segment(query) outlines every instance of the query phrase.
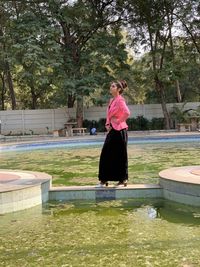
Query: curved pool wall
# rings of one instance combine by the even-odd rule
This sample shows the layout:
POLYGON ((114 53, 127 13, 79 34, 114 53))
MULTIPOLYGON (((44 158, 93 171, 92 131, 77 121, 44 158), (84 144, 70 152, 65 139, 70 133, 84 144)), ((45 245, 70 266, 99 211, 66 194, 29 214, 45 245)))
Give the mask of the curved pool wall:
POLYGON ((200 206, 200 166, 187 166, 183 167, 176 167, 161 171, 159 174, 159 183, 160 185, 163 189, 163 197, 166 199, 174 201, 185 204, 196 206, 200 206))
POLYGON ((136 199, 140 198, 149 199, 153 198, 166 199, 181 203, 200 207, 200 166, 187 166, 189 167, 170 168, 172 169, 165 170, 159 173, 160 179, 160 184, 141 184, 129 185, 126 187, 119 187, 111 186, 104 188, 97 188, 94 186, 79 186, 57 187, 52 187, 51 183, 52 177, 44 173, 7 170, 0 170, 0 214, 22 210, 50 201, 67 201, 78 200, 80 201, 87 200, 99 201, 108 200, 136 199))
POLYGON ((51 183, 52 177, 46 173, 16 170, 0 170, 0 214, 8 213, 26 209, 36 206, 49 201, 49 191, 51 187, 51 183))
MULTIPOLYGON (((105 136, 101 137, 82 138, 78 138, 62 140, 37 141, 24 143, 8 144, 0 145, 0 152, 15 151, 21 151, 32 150, 40 149, 63 148, 65 147, 70 148, 76 148, 88 146, 93 146, 102 145, 105 139, 105 136)), ((184 136, 186 135, 172 136, 156 136, 134 137, 129 137, 128 144, 144 144, 165 143, 169 143, 192 142, 200 142, 200 134, 196 134, 198 135, 190 135, 184 136)))
POLYGON ((107 188, 96 188, 93 186, 87 186, 83 187, 79 186, 65 187, 57 187, 51 188, 49 194, 50 200, 64 200, 71 200, 82 199, 103 200, 107 199, 109 200, 113 200, 137 198, 162 198, 166 199, 180 203, 200 207, 200 166, 186 166, 184 167, 180 167, 172 168, 164 170, 159 173, 159 184, 140 184, 128 185, 128 187, 117 188, 112 186, 107 188))
POLYGON ((106 188, 97 188, 94 186, 84 186, 52 187, 52 177, 46 173, 15 170, 0 170, 0 214, 18 211, 33 207, 49 201, 68 201, 77 200, 81 201, 86 200, 100 201, 105 200, 118 200, 132 198, 162 198, 163 194, 160 185, 129 185, 125 188, 118 188, 114 186, 110 186, 106 188))

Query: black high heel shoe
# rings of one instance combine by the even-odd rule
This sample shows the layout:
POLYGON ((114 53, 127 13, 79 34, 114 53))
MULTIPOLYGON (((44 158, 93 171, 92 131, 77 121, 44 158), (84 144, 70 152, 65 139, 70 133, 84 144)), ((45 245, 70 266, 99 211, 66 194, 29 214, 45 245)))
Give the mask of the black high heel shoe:
POLYGON ((107 188, 108 186, 108 182, 104 182, 100 181, 100 183, 95 186, 101 188, 106 186, 107 188))
POLYGON ((127 186, 128 181, 126 179, 124 182, 124 187, 128 187, 127 186))
POLYGON ((127 187, 127 180, 125 180, 122 182, 119 181, 116 186, 122 186, 127 187))

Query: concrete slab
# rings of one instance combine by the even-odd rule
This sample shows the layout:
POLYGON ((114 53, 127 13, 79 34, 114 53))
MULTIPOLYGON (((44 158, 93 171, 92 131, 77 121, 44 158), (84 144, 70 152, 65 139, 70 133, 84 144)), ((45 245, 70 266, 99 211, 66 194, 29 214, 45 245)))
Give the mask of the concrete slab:
POLYGON ((72 200, 76 199, 83 200, 111 200, 115 199, 134 198, 149 198, 162 197, 162 189, 160 185, 156 184, 131 184, 126 187, 116 187, 111 185, 107 187, 99 188, 98 188, 94 186, 80 186, 58 187, 52 187, 49 192, 49 196, 50 200, 72 200))

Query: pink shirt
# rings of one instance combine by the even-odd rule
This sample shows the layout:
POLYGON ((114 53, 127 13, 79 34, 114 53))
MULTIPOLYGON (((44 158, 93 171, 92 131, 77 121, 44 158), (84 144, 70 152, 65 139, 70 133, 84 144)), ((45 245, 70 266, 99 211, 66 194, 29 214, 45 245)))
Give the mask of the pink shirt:
POLYGON ((130 116, 130 112, 125 102, 124 98, 120 95, 115 98, 110 99, 109 105, 107 109, 107 112, 106 125, 112 124, 112 127, 116 130, 121 130, 126 128, 127 130, 128 126, 126 122, 127 118, 130 116))

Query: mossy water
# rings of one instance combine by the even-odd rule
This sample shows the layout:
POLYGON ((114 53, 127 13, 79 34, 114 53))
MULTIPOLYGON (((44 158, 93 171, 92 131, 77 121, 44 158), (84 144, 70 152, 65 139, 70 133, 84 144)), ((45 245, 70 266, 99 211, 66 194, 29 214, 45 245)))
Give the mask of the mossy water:
POLYGON ((138 200, 134 200, 95 202, 85 202, 51 203, 46 208, 36 207, 28 210, 1 216, 0 231, 1 235, 0 242, 0 266, 13 267, 36 267, 40 266, 57 267, 102 266, 149 267, 147 266, 172 267, 189 267, 200 266, 200 213, 199 208, 180 205, 168 201, 158 200, 138 200))
MULTIPOLYGON (((0 266, 12 267, 53 266, 61 267, 70 266, 115 266, 152 267, 156 266, 169 267, 189 267, 200 266, 200 212, 199 208, 188 207, 161 200, 125 200, 127 201, 91 202, 50 203, 46 208, 37 207, 33 209, 6 215, 0 217, 0 266)), ((101 146, 90 147, 84 148, 70 148, 1 153, 1 159, 0 168, 29 170, 46 172, 53 175, 53 185, 79 185, 96 184, 97 180, 98 164, 101 146)), ((156 183, 158 179, 158 174, 160 170, 176 166, 193 165, 200 165, 199 151, 200 147, 199 142, 191 143, 149 144, 128 145, 129 163, 129 183, 156 183)))
MULTIPOLYGON (((18 169, 45 172, 53 176, 53 186, 68 185, 93 185, 97 183, 99 157, 100 155, 102 145, 97 146, 93 146, 74 148, 63 148, 27 151, 21 152, 2 152, 0 155, 0 169, 18 169)), ((193 165, 200 165, 200 146, 199 142, 190 142, 186 143, 167 143, 145 144, 128 144, 129 168, 129 183, 158 183, 158 172, 164 169, 178 166, 193 165)))

